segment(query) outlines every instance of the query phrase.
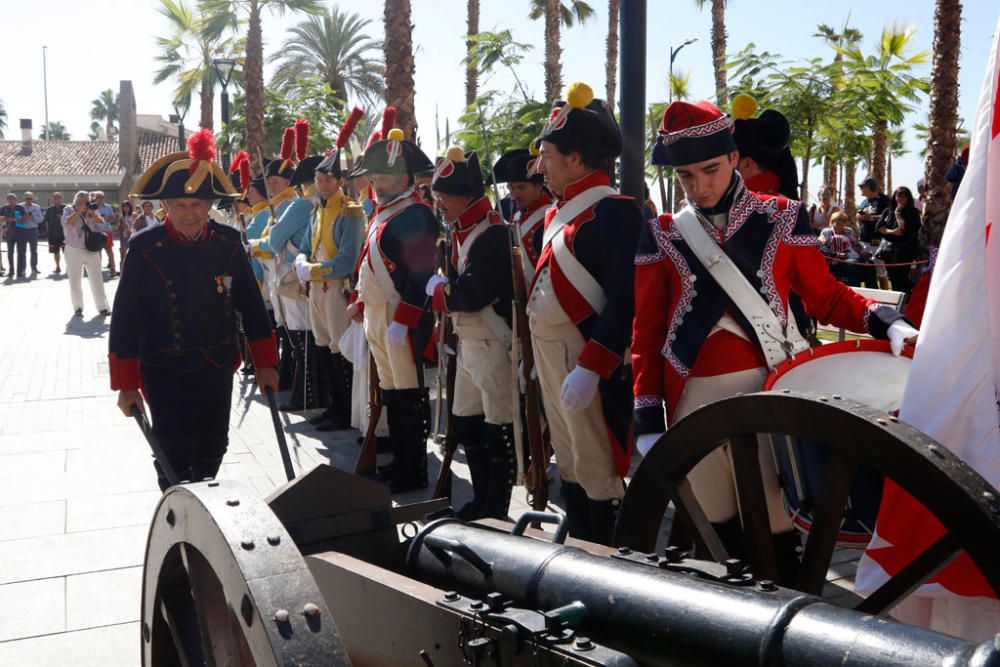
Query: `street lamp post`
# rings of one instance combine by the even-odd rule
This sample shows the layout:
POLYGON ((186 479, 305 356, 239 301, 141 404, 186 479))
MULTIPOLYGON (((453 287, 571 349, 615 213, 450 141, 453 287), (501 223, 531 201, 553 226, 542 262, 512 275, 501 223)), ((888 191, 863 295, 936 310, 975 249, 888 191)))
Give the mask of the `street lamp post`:
MULTIPOLYGON (((229 98, 227 89, 234 69, 236 65, 236 60, 229 58, 212 59, 212 63, 222 87, 221 96, 221 118, 224 126, 228 124, 230 119, 229 114, 229 98)), ((224 147, 222 161, 224 170, 228 173, 230 163, 230 159, 228 142, 227 140, 224 147)))
POLYGON ((187 151, 184 123, 184 118, 189 108, 189 103, 175 101, 173 107, 178 119, 178 143, 180 151, 187 151))
MULTIPOLYGON (((690 38, 676 48, 670 47, 669 65, 668 94, 668 104, 673 101, 672 97, 673 91, 673 65, 677 55, 683 48, 697 41, 697 38, 690 38)), ((670 177, 668 184, 667 204, 673 209, 674 193, 674 185, 675 177, 670 177)))

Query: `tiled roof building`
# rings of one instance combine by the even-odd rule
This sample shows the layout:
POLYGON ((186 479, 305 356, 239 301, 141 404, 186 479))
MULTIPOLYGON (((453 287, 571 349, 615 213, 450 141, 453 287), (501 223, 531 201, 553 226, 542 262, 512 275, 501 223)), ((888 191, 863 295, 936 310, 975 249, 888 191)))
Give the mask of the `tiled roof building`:
MULTIPOLYGON (((152 122, 140 124, 136 113, 135 100, 130 81, 121 81, 119 96, 119 133, 117 141, 45 141, 32 139, 32 120, 21 119, 22 139, 0 141, 0 196, 12 191, 20 198, 25 190, 33 190, 39 204, 47 207, 52 192, 62 191, 67 202, 77 190, 104 190, 110 202, 117 203, 126 198, 133 182, 152 162, 169 153, 179 149, 176 128, 154 116, 152 122)), ((142 121, 150 121, 149 117, 143 116, 142 121)))

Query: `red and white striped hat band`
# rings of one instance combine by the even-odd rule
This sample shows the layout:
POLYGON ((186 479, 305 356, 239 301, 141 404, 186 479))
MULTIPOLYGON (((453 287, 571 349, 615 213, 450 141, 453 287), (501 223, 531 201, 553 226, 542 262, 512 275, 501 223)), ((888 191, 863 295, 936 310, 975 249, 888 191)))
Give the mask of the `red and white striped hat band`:
POLYGON ((701 138, 726 130, 733 133, 733 121, 731 117, 727 116, 722 116, 705 124, 689 127, 678 131, 666 133, 661 129, 660 133, 663 138, 664 145, 671 145, 683 139, 692 138, 701 138))

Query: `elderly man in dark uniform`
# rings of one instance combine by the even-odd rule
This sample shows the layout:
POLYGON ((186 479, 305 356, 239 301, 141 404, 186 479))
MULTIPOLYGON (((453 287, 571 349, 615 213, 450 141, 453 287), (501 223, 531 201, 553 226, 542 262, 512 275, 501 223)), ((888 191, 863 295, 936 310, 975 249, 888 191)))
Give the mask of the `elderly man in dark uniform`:
POLYGON ((365 152, 362 164, 354 173, 370 175, 376 196, 377 208, 358 264, 356 286, 348 312, 353 317, 363 311, 365 333, 375 362, 388 419, 393 461, 381 476, 395 493, 427 487, 427 439, 430 418, 427 390, 421 383, 424 351, 429 345, 432 316, 427 308, 426 283, 436 270, 438 223, 429 207, 414 191, 414 173, 434 167, 428 157, 397 128, 386 131, 386 138, 371 145, 365 152))
POLYGON ((606 102, 595 98, 588 85, 576 82, 568 89, 566 102, 557 101, 538 141, 540 152, 538 167, 550 189, 560 200, 547 210, 541 251, 527 307, 544 408, 560 473, 570 533, 579 538, 609 545, 624 487, 623 479, 629 468, 631 448, 631 375, 627 355, 633 311, 634 254, 643 221, 639 205, 631 198, 622 196, 611 184, 609 173, 623 146, 619 128, 606 102))
MULTIPOLYGON (((273 330, 240 238, 239 230, 209 220, 208 213, 214 200, 235 195, 231 182, 215 161, 215 146, 211 131, 201 130, 188 141, 189 152, 173 153, 155 162, 138 180, 131 195, 161 200, 167 213, 164 224, 151 227, 133 236, 116 295, 109 340, 111 387, 119 392, 117 405, 128 416, 134 407, 143 408, 143 395, 149 404, 153 431, 181 479, 199 480, 216 476, 227 448, 233 373, 241 361, 237 335, 237 313, 241 318, 261 389, 277 390, 277 357, 273 330)), ((168 483, 157 467, 161 490, 168 483)))
POLYGON ((433 276, 426 285, 435 312, 450 313, 458 339, 453 430, 457 442, 463 446, 472 478, 474 499, 459 511, 459 518, 474 519, 485 517, 506 518, 517 467, 513 430, 514 412, 514 383, 511 358, 513 288, 511 270, 511 238, 507 227, 486 196, 478 155, 454 145, 438 163, 431 186, 438 209, 452 229, 452 251, 448 276, 433 276))

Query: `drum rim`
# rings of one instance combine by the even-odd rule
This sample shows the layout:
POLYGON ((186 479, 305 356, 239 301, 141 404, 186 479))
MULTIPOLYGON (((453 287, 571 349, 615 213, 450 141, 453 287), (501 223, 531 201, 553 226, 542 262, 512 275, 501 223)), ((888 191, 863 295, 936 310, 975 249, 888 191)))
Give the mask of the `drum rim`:
MULTIPOLYGON (((778 379, 797 367, 817 358, 853 352, 883 352, 891 354, 891 346, 888 340, 862 339, 840 341, 809 348, 797 354, 781 363, 769 372, 762 388, 763 391, 771 391, 778 379)), ((901 356, 912 359, 914 350, 913 346, 905 346, 901 356)))

